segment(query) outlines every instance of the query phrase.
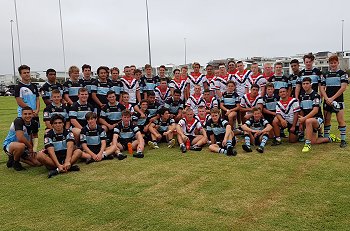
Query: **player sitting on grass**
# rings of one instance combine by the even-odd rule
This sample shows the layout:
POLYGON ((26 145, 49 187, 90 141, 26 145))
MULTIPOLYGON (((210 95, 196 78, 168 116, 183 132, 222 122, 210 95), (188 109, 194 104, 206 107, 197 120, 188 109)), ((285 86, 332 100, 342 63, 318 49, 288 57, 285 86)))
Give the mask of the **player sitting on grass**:
POLYGON ((148 101, 146 100, 141 100, 141 101, 139 104, 139 111, 142 113, 140 113, 136 111, 132 116, 132 120, 134 124, 135 125, 139 127, 140 131, 143 135, 148 134, 150 117, 150 113, 148 110, 148 101))
POLYGON ((191 150, 197 151, 201 151, 203 146, 207 143, 207 137, 206 133, 199 120, 194 117, 194 113, 192 109, 191 108, 187 108, 185 117, 180 120, 176 127, 178 143, 180 144, 180 150, 184 153, 185 153, 187 149, 185 143, 189 142, 191 146, 191 150), (196 131, 197 131, 203 134, 201 134, 195 135, 196 131))
POLYGON ((37 154, 37 159, 50 170, 48 174, 48 179, 60 173, 65 173, 69 171, 78 171, 80 170, 79 166, 75 165, 76 161, 81 157, 82 153, 81 149, 75 149, 74 140, 74 136, 72 132, 64 128, 64 123, 65 119, 62 115, 56 114, 52 116, 50 121, 52 128, 46 133, 44 137, 44 141, 45 149, 37 154))
POLYGON ((235 91, 235 82, 231 81, 227 81, 227 88, 226 92, 223 93, 221 99, 220 107, 223 112, 223 118, 228 119, 231 128, 234 128, 235 122, 237 115, 237 114, 240 110, 240 99, 238 95, 235 91))
POLYGON ((257 108, 253 108, 252 113, 253 111, 253 116, 243 124, 241 128, 243 129, 245 136, 245 144, 242 145, 243 150, 247 152, 252 152, 251 145, 252 141, 255 145, 259 145, 256 150, 261 153, 265 152, 264 151, 264 148, 269 137, 269 133, 272 128, 272 127, 266 119, 264 119, 260 108, 256 107, 257 108))
POLYGON ((210 117, 210 114, 207 114, 206 107, 204 106, 199 106, 198 109, 198 115, 194 117, 197 119, 201 122, 202 127, 205 128, 206 126, 206 124, 210 117))
POLYGON ((261 96, 259 96, 259 85, 255 84, 252 84, 251 86, 250 93, 244 94, 242 98, 241 99, 241 104, 240 102, 241 107, 240 110, 244 115, 244 119, 247 120, 251 118, 252 117, 252 113, 251 112, 254 107, 259 107, 262 111, 263 107, 263 101, 261 96))
POLYGON ((82 145, 83 151, 82 158, 86 160, 86 165, 96 161, 97 162, 103 160, 108 160, 113 159, 113 155, 116 150, 116 146, 112 144, 108 148, 106 140, 107 139, 105 130, 101 126, 97 124, 97 117, 96 113, 92 112, 88 112, 86 115, 86 119, 88 124, 82 128, 80 135, 80 141, 82 145))
POLYGON ((289 134, 288 138, 290 143, 294 143, 298 141, 298 136, 297 136, 299 129, 297 125, 300 108, 298 100, 289 96, 286 88, 282 87, 279 91, 280 101, 277 102, 276 109, 276 115, 272 123, 273 128, 275 137, 272 144, 274 146, 281 144, 281 128, 288 128, 289 134))
POLYGON ((159 111, 159 119, 158 119, 151 123, 149 127, 149 131, 151 134, 152 141, 148 142, 149 146, 154 149, 158 149, 159 147, 157 142, 165 141, 168 142, 168 148, 172 148, 175 144, 175 139, 173 139, 173 132, 175 131, 176 127, 175 120, 171 118, 170 117, 169 109, 162 107, 159 111))
POLYGON ((38 134, 39 124, 34 118, 33 109, 27 106, 22 108, 22 117, 17 117, 11 125, 8 134, 3 143, 3 148, 4 152, 8 155, 7 167, 9 168, 13 167, 17 171, 25 170, 25 168, 21 165, 20 161, 28 164, 32 166, 41 166, 40 162, 36 158, 36 154, 38 143, 38 134))
POLYGON ((332 113, 336 113, 336 117, 338 122, 338 128, 340 132, 341 142, 339 147, 344 148, 347 146, 346 137, 346 123, 344 117, 344 96, 343 94, 345 91, 349 82, 347 73, 339 69, 339 64, 338 55, 333 56, 329 57, 329 62, 330 70, 323 76, 320 89, 321 93, 324 98, 324 103, 323 105, 325 122, 324 129, 324 134, 327 138, 331 129, 331 121, 332 113))
MULTIPOLYGON (((276 105, 279 100, 279 96, 274 94, 274 84, 272 83, 267 83, 266 86, 266 94, 267 95, 263 96, 263 108, 262 113, 263 111, 263 116, 271 125, 273 120, 276 115, 276 105)), ((273 129, 271 129, 269 137, 272 138, 273 138, 273 129)))
MULTIPOLYGON (((156 100, 154 91, 148 91, 147 94, 148 110, 150 114, 149 115, 150 119, 151 117, 151 121, 152 121, 157 118, 153 118, 159 115, 157 115, 157 113, 160 108, 160 105, 156 100)), ((144 118, 144 116, 141 110, 140 109, 140 105, 136 105, 134 108, 136 112, 139 112, 144 118)))
POLYGON ((182 99, 181 101, 181 90, 177 89, 173 90, 173 96, 168 98, 165 102, 164 107, 168 108, 169 109, 170 117, 176 121, 174 122, 178 122, 181 119, 183 114, 182 112, 184 103, 182 99))
POLYGON ((209 136, 211 143, 209 147, 209 150, 213 152, 226 154, 229 156, 233 156, 237 155, 237 153, 234 149, 236 142, 232 129, 227 120, 222 119, 220 115, 220 110, 217 108, 212 108, 211 111, 210 115, 211 117, 208 121, 206 125, 206 131, 208 136, 209 136))
POLYGON ((66 106, 61 103, 62 99, 61 93, 59 89, 55 89, 50 92, 51 96, 51 101, 46 107, 43 112, 43 119, 46 126, 45 132, 46 131, 50 129, 52 129, 50 121, 53 115, 58 114, 62 115, 64 117, 65 127, 67 129, 71 128, 70 127, 69 114, 69 110, 66 106))
POLYGON ((114 129, 113 143, 117 148, 116 153, 117 153, 116 157, 120 160, 121 160, 127 157, 125 154, 122 154, 122 151, 128 150, 128 143, 132 144, 131 145, 131 149, 133 149, 128 151, 137 150, 137 151, 133 156, 137 158, 143 158, 144 156, 143 152, 144 148, 144 140, 142 135, 138 127, 134 125, 131 121, 131 112, 128 110, 124 110, 122 113, 122 121, 118 123, 118 124, 114 129))
POLYGON ((306 76, 302 81, 302 86, 303 90, 299 96, 300 105, 301 111, 299 117, 299 123, 300 127, 305 127, 305 145, 301 152, 309 152, 311 149, 311 144, 315 144, 326 143, 334 141, 337 141, 337 138, 332 134, 327 138, 317 136, 317 133, 323 123, 323 118, 320 106, 321 102, 320 95, 312 89, 312 82, 311 78, 306 76))

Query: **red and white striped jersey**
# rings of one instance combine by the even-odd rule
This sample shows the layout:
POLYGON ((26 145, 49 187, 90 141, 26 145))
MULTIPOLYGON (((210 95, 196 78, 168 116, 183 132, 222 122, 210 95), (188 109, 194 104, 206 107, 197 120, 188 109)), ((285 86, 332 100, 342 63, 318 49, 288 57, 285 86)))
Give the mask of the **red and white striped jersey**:
POLYGON ((244 71, 241 75, 238 71, 236 74, 232 75, 230 80, 234 81, 236 85, 236 91, 241 98, 245 93, 246 87, 247 82, 248 84, 248 78, 251 72, 250 70, 244 70, 244 71))
POLYGON ((295 113, 300 111, 300 106, 298 100, 295 98, 289 97, 287 101, 283 101, 281 100, 277 102, 276 107, 276 114, 280 114, 288 123, 293 124, 294 114, 295 113))

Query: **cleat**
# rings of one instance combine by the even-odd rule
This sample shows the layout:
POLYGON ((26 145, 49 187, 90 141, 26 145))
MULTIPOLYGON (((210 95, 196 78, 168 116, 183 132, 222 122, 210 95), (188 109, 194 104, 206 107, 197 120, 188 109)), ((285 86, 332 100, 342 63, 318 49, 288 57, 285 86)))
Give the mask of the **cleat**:
POLYGON ((283 144, 282 143, 282 142, 275 139, 272 141, 272 142, 271 146, 275 146, 283 144))
POLYGON ((264 147, 260 146, 259 146, 255 149, 260 153, 264 153, 264 147))
POLYGON ((88 164, 95 162, 96 161, 92 158, 88 158, 90 159, 86 159, 85 163, 88 164))
POLYGON ((307 152, 311 151, 311 145, 309 144, 304 144, 304 146, 302 150, 303 153, 307 153, 307 152))
POLYGON ((116 154, 113 156, 119 160, 122 160, 128 157, 126 156, 128 155, 121 154, 123 153, 120 153, 116 154))
POLYGON ((14 159, 13 155, 9 155, 11 156, 8 156, 8 160, 6 164, 7 168, 12 168, 14 164, 14 159))
POLYGON ((345 140, 341 140, 340 147, 340 148, 344 148, 347 147, 347 142, 345 140))
POLYGON ((298 142, 305 142, 305 140, 304 136, 300 135, 298 138, 298 142))
POLYGON ((156 142, 148 141, 148 145, 153 149, 159 149, 159 147, 156 142))
POLYGON ((186 153, 187 151, 186 146, 183 144, 184 145, 180 145, 180 149, 182 153, 186 153))
POLYGON ((341 139, 337 137, 335 136, 337 135, 331 134, 330 133, 329 137, 331 141, 331 142, 340 143, 341 141, 341 139))
POLYGON ((237 151, 232 147, 234 146, 228 146, 227 149, 227 156, 236 156, 237 155, 237 151))
POLYGON ((287 138, 287 137, 283 130, 282 130, 280 134, 280 137, 283 138, 287 138))
POLYGON ((133 157, 138 158, 143 158, 144 156, 145 155, 141 152, 136 152, 138 153, 133 154, 133 157))
POLYGON ((242 147, 244 151, 248 152, 252 152, 252 151, 251 147, 245 144, 243 144, 242 147))
POLYGON ((22 163, 18 162, 14 161, 13 166, 13 168, 17 171, 27 170, 20 164, 22 163))
POLYGON ((80 167, 77 165, 72 165, 68 171, 80 171, 80 167))
POLYGON ((190 150, 195 151, 201 151, 202 149, 203 148, 196 145, 194 145, 190 147, 190 150))
POLYGON ((56 169, 52 170, 50 170, 48 174, 48 178, 52 178, 51 177, 59 174, 58 170, 56 169))
POLYGON ((103 156, 103 160, 113 160, 114 159, 113 155, 108 155, 104 157, 103 156))
POLYGON ((175 139, 172 139, 169 141, 168 148, 172 148, 175 144, 176 143, 175 139))

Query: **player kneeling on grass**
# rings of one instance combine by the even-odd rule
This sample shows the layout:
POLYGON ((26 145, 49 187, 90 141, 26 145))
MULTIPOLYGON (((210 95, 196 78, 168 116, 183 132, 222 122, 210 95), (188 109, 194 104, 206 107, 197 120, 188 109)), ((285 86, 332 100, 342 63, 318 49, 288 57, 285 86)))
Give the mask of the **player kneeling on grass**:
POLYGON ((264 148, 269 137, 269 133, 272 129, 272 127, 266 119, 264 119, 260 108, 256 107, 252 109, 253 115, 250 119, 245 122, 241 127, 244 132, 245 136, 245 144, 242 145, 243 150, 247 152, 252 152, 251 146, 251 142, 255 142, 253 143, 258 146, 256 150, 261 153, 265 152, 264 151, 264 148))
POLYGON ((80 133, 80 142, 82 146, 83 151, 82 158, 86 160, 86 164, 89 164, 93 162, 98 162, 102 160, 109 160, 113 159, 113 155, 117 149, 115 145, 111 144, 108 148, 106 140, 107 138, 105 130, 101 126, 97 124, 97 117, 96 113, 92 112, 88 112, 85 116, 88 124, 84 127, 82 129, 80 133))
POLYGON ((196 151, 201 151, 203 146, 207 143, 207 135, 199 120, 194 117, 194 113, 192 109, 191 108, 187 108, 185 117, 180 120, 176 127, 177 133, 177 138, 180 145, 180 150, 184 153, 185 153, 187 149, 185 143, 189 142, 190 146, 191 146, 190 149, 196 151), (197 135, 196 136, 196 131, 202 133, 197 135))
POLYGON ((236 143, 233 131, 231 126, 228 122, 228 121, 221 118, 220 115, 220 110, 217 108, 212 108, 210 114, 211 117, 206 124, 206 130, 207 134, 210 138, 211 144, 209 147, 210 151, 214 152, 227 154, 229 156, 233 156, 237 155, 237 153, 235 149, 234 151, 234 146, 236 143))
POLYGON ((302 87, 304 91, 300 94, 299 98, 301 111, 299 117, 299 123, 301 127, 305 127, 305 144, 301 152, 309 152, 311 149, 311 144, 318 144, 323 143, 334 142, 338 140, 334 134, 330 134, 328 138, 320 137, 317 136, 317 133, 323 123, 323 118, 320 106, 321 102, 321 98, 319 94, 312 89, 312 81, 310 77, 304 77, 302 81, 302 87))
POLYGON ((62 115, 56 114, 51 117, 50 121, 52 128, 44 135, 44 141, 45 149, 37 154, 37 159, 50 170, 48 174, 48 179, 60 173, 65 173, 69 171, 78 171, 80 170, 79 166, 73 164, 82 156, 82 151, 78 149, 75 149, 74 141, 75 141, 73 133, 69 130, 65 129, 64 126, 65 119, 62 115))
POLYGON ((170 117, 169 109, 162 107, 159 111, 159 119, 158 119, 151 123, 149 127, 149 131, 151 134, 152 141, 148 142, 149 146, 153 148, 154 149, 158 149, 159 147, 157 142, 164 141, 168 142, 168 148, 172 148, 175 144, 175 140, 173 137, 173 133, 176 128, 175 120, 171 118, 170 117))
POLYGON ((17 117, 11 125, 8 134, 3 143, 3 148, 4 152, 8 155, 7 167, 9 168, 13 167, 17 171, 25 170, 25 168, 21 165, 20 161, 28 164, 32 166, 41 166, 40 162, 36 158, 36 154, 38 143, 38 133, 39 125, 37 121, 32 117, 34 116, 32 108, 27 106, 22 108, 22 117, 17 117))
POLYGON ((144 156, 143 152, 144 148, 144 140, 142 135, 138 127, 131 122, 131 112, 128 110, 124 110, 122 113, 122 121, 118 123, 116 127, 114 129, 113 144, 117 147, 116 153, 117 153, 116 157, 120 160, 122 160, 127 157, 126 155, 122 154, 122 151, 128 150, 128 145, 130 142, 131 146, 132 151, 133 150, 137 150, 137 151, 133 156, 137 158, 143 158, 144 156))

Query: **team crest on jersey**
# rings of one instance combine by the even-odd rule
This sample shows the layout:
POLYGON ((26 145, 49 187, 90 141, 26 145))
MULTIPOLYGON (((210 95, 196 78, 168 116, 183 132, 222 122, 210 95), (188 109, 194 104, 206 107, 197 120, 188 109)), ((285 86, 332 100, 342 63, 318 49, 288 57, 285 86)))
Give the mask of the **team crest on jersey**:
POLYGON ((74 136, 72 132, 69 132, 68 136, 70 139, 74 139, 74 136))
POLYGON ((48 112, 44 112, 43 116, 44 114, 44 117, 48 117, 49 115, 49 113, 48 112))
POLYGON ((47 136, 44 140, 44 142, 45 144, 49 143, 49 139, 50 140, 47 136))
POLYGON ((80 134, 80 140, 83 140, 84 139, 84 135, 82 134, 80 134))

